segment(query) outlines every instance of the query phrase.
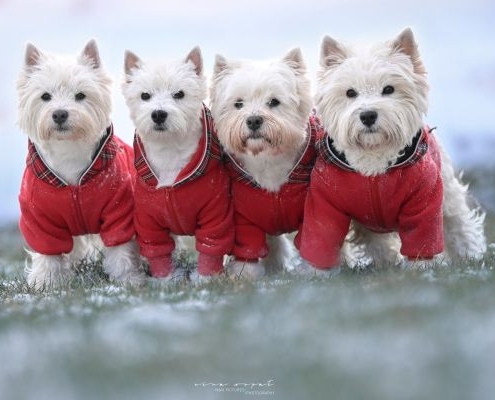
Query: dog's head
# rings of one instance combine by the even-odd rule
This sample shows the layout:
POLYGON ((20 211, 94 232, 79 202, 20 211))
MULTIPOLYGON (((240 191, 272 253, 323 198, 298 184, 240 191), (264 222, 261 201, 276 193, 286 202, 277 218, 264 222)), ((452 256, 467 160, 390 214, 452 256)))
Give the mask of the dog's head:
POLYGON ((316 105, 325 129, 333 139, 338 150, 347 154, 356 150, 380 152, 390 152, 399 151, 409 144, 422 125, 423 118, 427 111, 428 84, 426 78, 426 72, 419 55, 417 45, 410 29, 406 29, 393 40, 367 49, 352 49, 327 36, 323 39, 320 60, 321 68, 318 74, 318 84, 316 96, 316 105))
POLYGON ((222 56, 216 55, 211 93, 211 107, 219 138, 226 151, 232 154, 249 154, 256 155, 262 152, 266 154, 279 154, 298 147, 304 142, 308 120, 312 105, 309 81, 305 75, 306 68, 299 49, 294 49, 280 60, 268 62, 236 61, 228 61, 222 56))
POLYGON ((19 101, 18 125, 35 143, 51 140, 79 140, 91 142, 95 142, 101 138, 110 123, 111 103, 111 79, 103 69, 95 40, 90 40, 77 58, 57 56, 43 53, 31 43, 27 45, 25 55, 25 64, 18 79, 17 86, 19 101))
POLYGON ((194 47, 184 59, 172 62, 152 61, 144 62, 137 55, 127 50, 125 54, 125 75, 122 87, 124 96, 137 132, 144 138, 150 137, 161 138, 165 140, 177 140, 179 136, 189 134, 192 128, 199 123, 202 109, 202 103, 206 96, 206 83, 202 72, 203 68, 202 56, 199 47, 194 47))

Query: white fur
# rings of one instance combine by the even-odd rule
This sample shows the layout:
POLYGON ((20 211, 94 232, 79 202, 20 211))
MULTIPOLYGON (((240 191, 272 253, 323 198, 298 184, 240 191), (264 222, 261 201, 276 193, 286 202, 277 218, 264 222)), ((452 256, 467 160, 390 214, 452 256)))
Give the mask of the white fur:
MULTIPOLYGON (((111 80, 102 67, 95 40, 90 40, 77 58, 43 53, 32 44, 26 46, 25 65, 18 79, 17 86, 19 101, 18 125, 36 146, 39 153, 47 166, 61 179, 69 185, 78 185, 81 177, 91 164, 93 156, 110 123, 111 101, 111 80), (60 126, 53 121, 52 114, 58 110, 68 111, 68 117, 65 123, 60 126), (77 97, 84 93, 83 99, 77 97), (50 97, 42 99, 43 94, 50 97)), ((75 260, 86 256, 91 248, 89 241, 74 237, 74 249, 71 254, 59 255, 44 255, 31 252, 32 265, 27 269, 29 284, 40 288, 57 284, 72 275, 71 265, 75 260)), ((132 244, 125 244, 108 250, 109 259, 105 261, 110 277, 120 280, 128 280, 137 283, 140 272, 137 268, 135 248, 131 251, 132 244)))
MULTIPOLYGON (((344 154, 352 167, 363 175, 370 176, 384 173, 391 162, 395 162, 403 148, 411 144, 413 137, 424 124, 423 120, 427 112, 428 96, 428 86, 425 69, 420 58, 417 45, 410 29, 406 29, 392 41, 362 49, 357 49, 346 46, 329 37, 323 39, 316 97, 316 104, 323 126, 333 140, 334 147, 344 154), (370 128, 361 121, 359 114, 364 111, 375 111, 378 116, 375 123, 370 128), (390 94, 383 94, 385 86, 392 86, 395 90, 390 94), (346 92, 352 88, 358 96, 348 97, 346 92)), ((486 241, 483 230, 484 214, 475 206, 470 206, 467 188, 456 176, 451 162, 445 151, 441 148, 442 175, 444 190, 443 203, 445 251, 431 262, 407 262, 414 268, 421 268, 443 261, 466 256, 480 259, 486 251, 486 241)), ((367 252, 378 263, 396 263, 401 261, 399 237, 395 234, 376 234, 356 224, 356 242, 365 244, 367 252)))
POLYGON ((248 61, 227 61, 223 56, 217 56, 211 91, 211 107, 219 138, 227 153, 235 158, 260 186, 270 191, 277 192, 288 179, 290 173, 299 159, 307 141, 307 126, 312 104, 309 81, 305 75, 306 69, 299 49, 294 49, 281 60, 260 62, 248 61), (258 132, 259 138, 252 138, 251 132, 246 123, 247 118, 256 115, 262 117, 264 121, 258 132), (269 103, 275 98, 281 103, 270 108, 269 103), (240 109, 235 107, 235 103, 243 103, 240 109))
MULTIPOLYGON (((278 192, 282 185, 286 183, 293 169, 308 146, 308 121, 312 106, 309 81, 306 76, 306 68, 299 49, 294 49, 280 60, 256 62, 251 60, 235 61, 228 61, 222 56, 216 57, 211 94, 211 108, 220 141, 226 151, 238 165, 248 173, 262 188, 272 192, 278 192), (253 138, 252 132, 247 125, 247 119, 252 116, 261 116, 264 122, 258 131, 259 135, 253 138), (272 99, 279 101, 278 105, 270 106, 272 99), (236 107, 236 103, 242 103, 242 107, 236 107)), ((290 269, 294 258, 297 253, 293 245, 285 235, 267 237, 270 251, 268 256, 258 262, 244 262, 232 260, 226 266, 227 272, 230 276, 254 280, 262 278, 269 269, 290 269)))
POLYGON ((202 73, 202 59, 200 51, 196 46, 185 59, 170 62, 156 61, 144 61, 128 50, 125 55, 125 77, 122 87, 124 96, 137 132, 142 141, 148 162, 150 167, 158 179, 158 187, 169 186, 173 184, 177 176, 189 161, 194 153, 203 132, 201 121, 202 103, 206 95, 206 86, 205 79, 202 73), (152 113, 158 110, 166 112, 167 116, 163 124, 156 124, 152 119, 152 113), (151 96, 148 101, 141 98, 142 93, 147 93, 151 96), (178 99, 173 96, 182 90, 184 97, 178 99))
POLYGON ((323 125, 334 141, 336 149, 345 154, 349 163, 358 171, 364 175, 376 175, 385 172, 390 162, 394 162, 402 149, 411 143, 414 136, 422 126, 423 118, 427 110, 427 100, 428 86, 424 69, 418 57, 417 48, 412 37, 405 32, 393 42, 364 48, 345 47, 329 37, 324 37, 320 63, 322 67, 318 74, 316 104, 323 125), (360 112, 377 111, 378 117, 375 124, 369 128, 360 121, 360 112), (386 86, 391 86, 395 89, 392 94, 387 95, 381 94, 386 86), (349 99, 346 94, 349 89, 354 89, 358 96, 349 99))

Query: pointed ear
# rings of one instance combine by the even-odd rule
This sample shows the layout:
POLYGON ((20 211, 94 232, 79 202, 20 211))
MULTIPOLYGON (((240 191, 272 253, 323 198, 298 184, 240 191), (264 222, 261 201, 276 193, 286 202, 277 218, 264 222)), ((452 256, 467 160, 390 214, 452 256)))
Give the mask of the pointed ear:
POLYGON ((291 50, 284 56, 283 61, 293 69, 298 72, 305 72, 306 70, 306 66, 302 56, 302 52, 301 52, 300 48, 295 48, 291 50))
POLYGON ((129 76, 133 73, 132 69, 140 69, 142 64, 141 59, 136 55, 132 52, 128 50, 125 51, 124 60, 124 66, 125 74, 129 76))
POLYGON ((33 44, 29 43, 28 42, 26 46, 25 57, 25 65, 28 69, 29 68, 33 67, 39 64, 42 54, 33 44))
POLYGON ((101 62, 96 42, 94 39, 91 39, 86 45, 83 50, 81 54, 81 59, 86 59, 90 61, 92 65, 92 66, 95 70, 101 66, 101 62))
POLYGON ((185 60, 186 64, 190 61, 192 62, 195 68, 194 68, 197 75, 201 75, 201 74, 203 70, 203 61, 201 52, 200 48, 197 46, 190 51, 185 60))
POLYGON ((325 68, 328 68, 340 64, 344 61, 347 56, 346 52, 342 45, 334 39, 329 36, 325 36, 322 41, 320 55, 320 65, 325 68))
POLYGON ((215 57, 214 70, 214 74, 218 74, 227 69, 228 69, 228 63, 226 58, 222 56, 217 54, 215 57))
POLYGON ((404 29, 392 43, 391 48, 392 52, 400 52, 410 57, 413 64, 414 70, 417 74, 422 74, 426 73, 425 68, 420 58, 417 44, 415 41, 414 36, 412 31, 409 27, 404 29))

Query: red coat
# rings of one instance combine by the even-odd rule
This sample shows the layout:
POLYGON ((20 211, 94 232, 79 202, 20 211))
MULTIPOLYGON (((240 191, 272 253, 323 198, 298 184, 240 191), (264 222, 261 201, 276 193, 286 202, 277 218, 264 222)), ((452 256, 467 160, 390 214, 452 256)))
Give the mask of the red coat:
POLYGON ((402 243, 401 253, 411 259, 430 258, 443 251, 443 234, 441 162, 437 143, 427 127, 419 132, 413 143, 395 165, 390 167, 384 174, 366 177, 350 169, 342 155, 337 153, 328 140, 322 140, 319 146, 321 150, 311 177, 311 184, 305 207, 304 222, 300 239, 300 255, 316 267, 323 268, 335 266, 339 263, 339 252, 349 228, 351 217, 374 232, 387 232, 398 231, 402 243))
POLYGON ((288 181, 282 186, 278 192, 270 192, 260 187, 235 159, 229 156, 227 160, 227 166, 231 179, 232 191, 234 206, 235 242, 233 253, 238 259, 253 260, 267 256, 269 250, 266 241, 266 234, 275 235, 292 232, 299 230, 303 218, 304 204, 308 189, 311 172, 316 158, 315 143, 319 125, 315 118, 311 117, 308 126, 308 138, 305 150, 296 165, 290 173, 288 181))
POLYGON ((105 246, 115 246, 129 241, 134 235, 132 216, 133 210, 133 194, 131 174, 132 162, 132 149, 113 134, 113 127, 110 127, 102 143, 92 164, 81 177, 78 185, 69 185, 51 171, 45 164, 33 143, 29 142, 27 163, 22 182, 19 198, 21 210, 20 229, 28 245, 36 252, 47 255, 56 255, 70 252, 73 247, 73 236, 99 233, 105 246))
POLYGON ((147 162, 143 147, 137 134, 135 138, 134 145, 137 174, 135 189, 135 215, 134 220, 141 254, 148 258, 154 258, 168 255, 176 248, 171 234, 182 235, 195 235, 197 250, 207 255, 218 256, 230 253, 234 238, 233 221, 233 211, 229 193, 229 179, 221 160, 220 146, 214 130, 211 116, 209 111, 205 106, 202 120, 204 132, 197 149, 189 162, 179 174, 174 184, 167 187, 156 188, 158 181, 147 162))

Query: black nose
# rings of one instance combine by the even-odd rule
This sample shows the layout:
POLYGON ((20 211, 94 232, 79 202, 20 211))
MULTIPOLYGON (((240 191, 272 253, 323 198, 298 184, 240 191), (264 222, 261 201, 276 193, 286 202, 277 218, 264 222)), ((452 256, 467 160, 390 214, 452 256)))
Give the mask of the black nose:
POLYGON ((59 109, 53 112, 52 117, 53 121, 59 125, 61 125, 65 122, 67 121, 69 115, 68 111, 59 109))
POLYGON ((166 119, 168 115, 167 112, 166 112, 162 110, 155 110, 151 113, 151 117, 154 123, 155 122, 157 124, 162 124, 166 119))
POLYGON ((368 127, 370 127, 375 123, 378 116, 377 112, 375 111, 364 111, 360 113, 360 119, 362 123, 368 127))
POLYGON ((255 131, 259 129, 262 126, 263 122, 263 118, 260 116, 253 115, 255 116, 251 116, 246 119, 246 123, 249 129, 253 131, 255 131))

